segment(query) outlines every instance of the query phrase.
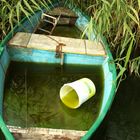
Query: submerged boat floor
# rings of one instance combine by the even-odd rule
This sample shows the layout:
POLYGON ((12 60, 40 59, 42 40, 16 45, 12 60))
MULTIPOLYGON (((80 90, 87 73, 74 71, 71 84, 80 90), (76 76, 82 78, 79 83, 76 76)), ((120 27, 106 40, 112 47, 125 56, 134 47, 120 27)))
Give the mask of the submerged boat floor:
POLYGON ((9 129, 12 134, 14 135, 15 139, 20 140, 31 140, 29 139, 38 140, 78 140, 83 136, 84 136, 87 131, 82 131, 70 130, 58 129, 42 128, 24 128, 13 126, 8 126, 9 129))
POLYGON ((47 35, 35 34, 29 33, 20 32, 16 33, 14 37, 9 41, 8 45, 11 47, 24 48, 37 49, 41 50, 56 51, 56 47, 61 44, 62 44, 62 52, 67 53, 71 53, 80 54, 96 56, 106 56, 106 53, 104 48, 101 42, 93 41, 82 39, 71 38, 65 37, 55 36, 47 35))

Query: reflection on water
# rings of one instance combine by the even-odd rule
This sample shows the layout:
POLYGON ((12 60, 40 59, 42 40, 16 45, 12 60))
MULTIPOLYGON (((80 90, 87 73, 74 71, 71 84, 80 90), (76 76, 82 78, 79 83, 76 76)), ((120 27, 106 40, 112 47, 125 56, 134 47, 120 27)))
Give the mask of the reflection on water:
POLYGON ((103 74, 101 66, 90 66, 70 65, 64 66, 63 73, 61 66, 46 64, 20 63, 16 62, 12 62, 9 69, 9 74, 7 78, 5 86, 4 107, 4 119, 8 125, 13 125, 25 127, 34 126, 40 127, 59 128, 68 129, 87 130, 92 124, 98 116, 102 101, 103 91, 103 74), (74 110, 66 107, 60 100, 59 95, 59 91, 63 84, 77 80, 84 77, 90 78, 95 84, 97 91, 95 96, 85 103, 79 108, 74 110))
POLYGON ((140 140, 140 78, 133 77, 129 77, 128 79, 122 82, 112 107, 111 110, 108 124, 106 130, 107 130, 104 137, 105 140, 140 140))

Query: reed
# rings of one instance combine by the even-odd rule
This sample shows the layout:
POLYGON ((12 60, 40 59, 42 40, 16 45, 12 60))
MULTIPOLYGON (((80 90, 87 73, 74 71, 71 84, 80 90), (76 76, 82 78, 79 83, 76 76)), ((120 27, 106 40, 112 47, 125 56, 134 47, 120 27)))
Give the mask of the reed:
POLYGON ((5 0, 1 0, 0 5, 0 40, 2 40, 6 35, 9 31, 13 30, 14 25, 18 24, 21 19, 26 16, 29 20, 29 18, 31 14, 34 14, 34 11, 39 10, 43 7, 47 9, 49 8, 48 5, 49 4, 51 4, 51 0, 8 0, 10 1, 5 0))
MULTIPOLYGON (((99 36, 102 34, 106 37, 113 55, 118 71, 118 75, 117 80, 120 81, 123 79, 124 75, 129 73, 130 74, 134 73, 138 76, 140 76, 140 68, 139 70, 140 62, 140 22, 139 17, 140 19, 140 0, 67 0, 63 2, 70 2, 71 4, 79 6, 86 13, 91 16, 91 20, 87 29, 85 30, 88 30, 89 37, 93 30, 96 30, 96 35, 99 36)), ((41 7, 46 7, 44 8, 48 9, 48 3, 51 3, 52 0, 11 0, 9 1, 5 0, 1 0, 0 5, 0 36, 1 40, 10 30, 12 30, 15 24, 19 23, 20 20, 25 16, 29 19, 30 15, 34 13, 34 11, 40 9, 41 11, 41 7)))
POLYGON ((91 20, 89 23, 89 28, 88 30, 89 34, 94 30, 96 30, 96 34, 100 36, 101 34, 105 36, 106 37, 113 55, 118 71, 118 75, 117 79, 119 83, 125 77, 124 75, 129 73, 130 74, 135 73, 135 75, 140 76, 140 67, 139 69, 140 63, 140 18, 140 0, 77 0, 68 0, 69 2, 78 4, 76 6, 80 6, 83 11, 84 11, 92 17, 91 19, 93 23, 92 28, 91 27, 91 20))

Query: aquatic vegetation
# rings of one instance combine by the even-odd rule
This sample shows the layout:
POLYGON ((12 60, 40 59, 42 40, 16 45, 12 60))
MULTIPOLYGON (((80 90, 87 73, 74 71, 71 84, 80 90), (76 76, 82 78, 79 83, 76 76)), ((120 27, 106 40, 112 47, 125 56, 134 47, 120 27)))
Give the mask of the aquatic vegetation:
POLYGON ((124 74, 128 73, 130 74, 134 73, 139 76, 140 68, 139 69, 140 63, 140 29, 140 1, 138 0, 120 0, 122 1, 116 0, 68 0, 65 2, 70 2, 75 5, 76 4, 84 11, 92 17, 90 23, 89 21, 88 29, 89 35, 93 30, 97 30, 95 32, 97 36, 103 35, 106 37, 109 44, 112 52, 115 59, 115 61, 118 71, 118 81, 120 78, 120 82, 124 77, 124 74), (92 22, 92 27, 91 25, 92 22))
MULTIPOLYGON (((91 16, 91 20, 87 28, 88 28, 89 35, 94 30, 96 30, 95 34, 98 36, 103 35, 106 37, 115 60, 116 65, 118 70, 118 75, 117 79, 119 82, 119 84, 122 79, 124 79, 126 73, 130 74, 134 73, 139 76, 140 74, 139 75, 140 67, 139 69, 140 61, 140 56, 139 58, 140 52, 140 16, 140 0, 120 0, 122 1, 116 0, 74 0, 61 0, 65 2, 69 2, 75 6, 77 5, 79 7, 85 12, 89 15, 91 16)), ((48 4, 52 4, 50 3, 54 0, 13 0, 7 1, 5 0, 1 0, 0 5, 0 40, 5 37, 8 32, 12 30, 15 24, 18 24, 21 19, 26 16, 29 20, 30 15, 34 13, 34 11, 40 9, 44 7, 48 10, 48 4)))

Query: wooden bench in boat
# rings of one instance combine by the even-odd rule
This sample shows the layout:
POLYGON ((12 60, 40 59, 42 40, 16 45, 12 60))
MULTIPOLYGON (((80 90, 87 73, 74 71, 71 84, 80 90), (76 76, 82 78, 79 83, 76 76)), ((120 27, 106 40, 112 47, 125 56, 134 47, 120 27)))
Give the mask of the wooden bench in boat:
POLYGON ((15 139, 20 140, 78 140, 85 135, 87 131, 70 130, 64 129, 59 129, 43 128, 32 127, 30 128, 24 128, 13 126, 7 126, 12 134, 14 135, 15 139))
POLYGON ((80 54, 96 56, 106 56, 106 53, 104 48, 101 42, 93 41, 82 39, 71 38, 65 37, 54 36, 48 35, 35 34, 29 33, 20 32, 16 33, 14 37, 8 42, 9 47, 15 47, 22 48, 20 47, 34 49, 45 50, 52 51, 56 51, 56 46, 60 45, 58 44, 60 43, 64 44, 62 47, 62 52, 65 53, 69 53, 80 54))
POLYGON ((63 7, 57 7, 47 13, 48 14, 52 16, 57 17, 60 15, 61 15, 61 17, 59 21, 58 20, 58 25, 74 25, 78 17, 75 13, 76 12, 74 12, 71 10, 67 8, 63 7))

